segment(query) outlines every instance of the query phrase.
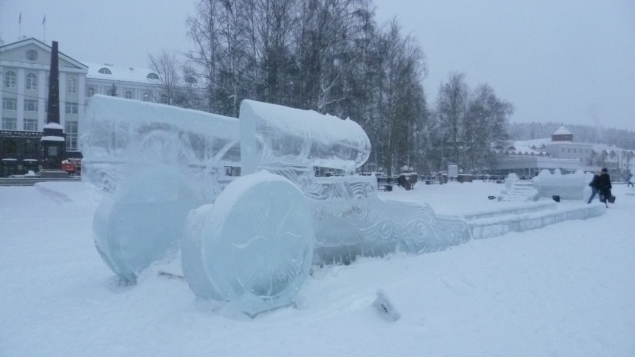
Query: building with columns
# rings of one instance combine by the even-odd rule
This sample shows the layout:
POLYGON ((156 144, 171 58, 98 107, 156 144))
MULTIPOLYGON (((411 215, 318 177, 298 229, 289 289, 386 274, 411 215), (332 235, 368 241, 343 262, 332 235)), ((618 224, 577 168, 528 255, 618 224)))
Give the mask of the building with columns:
POLYGON ((548 138, 513 142, 509 147, 497 147, 493 149, 499 156, 499 161, 497 169, 501 174, 515 173, 521 177, 534 177, 542 170, 547 169, 553 172, 556 168, 565 173, 570 173, 580 170, 587 172, 592 172, 603 168, 607 168, 612 177, 618 178, 628 171, 635 159, 635 151, 619 148, 613 145, 576 142, 573 141, 573 134, 562 125, 548 138))
MULTIPOLYGON (((0 100, 2 107, 0 114, 0 177, 24 173, 28 170, 39 171, 41 152, 39 144, 46 118, 51 47, 36 39, 31 38, 0 46, 0 100)), ((104 64, 80 62, 61 51, 59 57, 60 123, 64 129, 66 144, 66 158, 81 158, 78 145, 78 132, 79 124, 83 119, 86 106, 92 95, 97 94, 111 95, 129 99, 157 102, 167 104, 178 104, 163 91, 159 75, 148 69, 114 66, 110 64, 104 64)), ((187 77, 180 93, 179 105, 197 109, 203 108, 204 90, 199 87, 194 77, 187 77)))

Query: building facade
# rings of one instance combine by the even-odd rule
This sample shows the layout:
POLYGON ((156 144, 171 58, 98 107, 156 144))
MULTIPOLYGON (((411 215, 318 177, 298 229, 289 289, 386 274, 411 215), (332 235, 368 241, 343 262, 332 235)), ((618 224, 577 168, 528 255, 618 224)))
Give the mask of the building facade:
MULTIPOLYGON (((51 52, 51 46, 33 38, 0 46, 0 75, 1 81, 0 100, 2 107, 0 118, 0 177, 25 173, 29 170, 38 171, 41 167, 41 148, 39 144, 46 118, 51 52)), ((135 100, 149 101, 182 106, 194 109, 205 109, 204 92, 194 77, 186 77, 182 84, 168 96, 158 74, 151 70, 142 68, 119 67, 108 64, 88 63, 80 62, 60 51, 59 58, 60 121, 65 133, 66 145, 66 158, 81 158, 78 142, 78 129, 91 96, 98 94, 110 95, 135 100)))
POLYGON ((498 171, 503 174, 515 173, 520 176, 531 177, 536 176, 541 170, 546 169, 552 171, 559 169, 564 173, 570 173, 580 170, 587 172, 592 172, 606 167, 612 176, 618 177, 624 174, 631 166, 635 157, 635 151, 622 149, 612 145, 587 143, 573 142, 573 134, 563 126, 553 133, 550 138, 514 142, 508 148, 498 147, 494 149, 499 155, 498 171))

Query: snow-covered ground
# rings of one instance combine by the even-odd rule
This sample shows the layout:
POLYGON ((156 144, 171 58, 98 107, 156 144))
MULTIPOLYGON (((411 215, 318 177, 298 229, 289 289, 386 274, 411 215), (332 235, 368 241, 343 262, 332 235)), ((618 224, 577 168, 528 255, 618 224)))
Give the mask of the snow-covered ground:
MULTIPOLYGON (((537 230, 472 241, 445 251, 416 256, 394 255, 384 258, 362 258, 348 266, 331 266, 315 270, 298 297, 297 308, 285 308, 250 319, 215 310, 211 304, 196 300, 184 280, 159 275, 157 266, 142 274, 138 286, 120 286, 95 249, 91 234, 92 218, 98 199, 80 183, 43 183, 33 187, 0 187, 0 356, 406 356, 635 356, 635 196, 626 196, 624 185, 613 189, 618 198, 605 215, 584 221, 569 221, 537 230), (402 318, 390 323, 372 305, 378 289, 382 289, 402 318)), ((429 203, 440 214, 459 214, 509 204, 486 199, 490 195, 498 195, 503 185, 478 182, 462 184, 418 186, 412 191, 397 190, 381 196, 429 203)))

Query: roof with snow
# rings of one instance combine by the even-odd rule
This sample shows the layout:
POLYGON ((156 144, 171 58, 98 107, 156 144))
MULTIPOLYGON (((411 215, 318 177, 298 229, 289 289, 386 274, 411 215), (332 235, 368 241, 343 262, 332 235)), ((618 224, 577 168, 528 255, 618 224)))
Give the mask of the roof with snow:
POLYGON ((105 64, 84 62, 88 67, 87 79, 93 78, 98 79, 115 80, 151 84, 159 83, 159 78, 158 74, 150 69, 145 68, 116 66, 109 64, 105 64))
POLYGON ((532 148, 530 147, 540 148, 544 145, 548 145, 552 143, 552 141, 551 137, 547 138, 543 138, 526 140, 517 141, 514 141, 514 145, 519 146, 526 146, 532 148))
POLYGON ((572 133, 563 125, 557 129, 552 135, 572 135, 572 133))

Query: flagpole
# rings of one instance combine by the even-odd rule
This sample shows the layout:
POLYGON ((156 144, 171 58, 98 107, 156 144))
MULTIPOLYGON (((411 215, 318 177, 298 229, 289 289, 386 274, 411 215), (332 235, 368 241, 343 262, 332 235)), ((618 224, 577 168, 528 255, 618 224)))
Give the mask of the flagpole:
POLYGON ((43 42, 46 43, 46 15, 44 15, 43 22, 42 21, 43 29, 43 42))
POLYGON ((22 14, 20 11, 19 20, 19 36, 18 41, 22 39, 21 32, 21 20, 22 14))

